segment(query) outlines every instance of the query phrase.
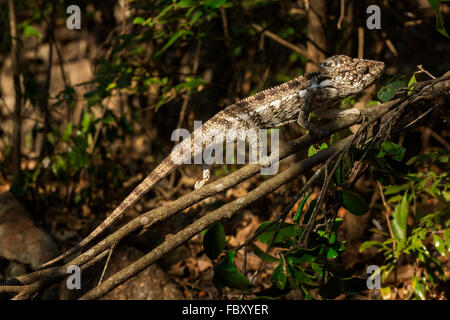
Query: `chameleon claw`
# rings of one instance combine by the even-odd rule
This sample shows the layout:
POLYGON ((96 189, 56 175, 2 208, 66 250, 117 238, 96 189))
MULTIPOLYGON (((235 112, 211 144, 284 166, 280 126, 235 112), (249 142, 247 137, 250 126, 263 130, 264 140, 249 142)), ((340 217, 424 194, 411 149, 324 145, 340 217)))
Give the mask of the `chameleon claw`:
POLYGON ((208 169, 204 169, 202 174, 202 178, 201 180, 197 180, 194 185, 194 189, 196 190, 204 186, 206 182, 210 179, 210 170, 208 169))
POLYGON ((267 156, 265 156, 260 159, 260 164, 263 168, 267 168, 271 166, 272 162, 271 162, 269 157, 267 156))
POLYGON ((201 188, 202 187, 203 187, 206 182, 206 180, 205 182, 202 178, 202 180, 197 180, 194 185, 194 189, 196 190, 201 188))

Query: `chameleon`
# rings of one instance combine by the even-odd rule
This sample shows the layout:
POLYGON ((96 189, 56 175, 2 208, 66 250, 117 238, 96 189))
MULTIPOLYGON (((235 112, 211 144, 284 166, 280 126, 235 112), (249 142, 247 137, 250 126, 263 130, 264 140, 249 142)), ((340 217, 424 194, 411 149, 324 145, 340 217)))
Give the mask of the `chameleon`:
MULTIPOLYGON (((309 120, 310 112, 325 118, 335 118, 350 112, 360 113, 356 108, 339 111, 335 108, 343 98, 359 93, 376 82, 384 72, 384 63, 379 61, 365 59, 353 58, 343 55, 334 55, 320 62, 318 71, 302 75, 280 85, 267 89, 228 106, 193 131, 188 138, 182 140, 172 151, 113 211, 109 216, 85 238, 75 246, 54 259, 41 266, 46 267, 60 261, 84 247, 105 230, 156 184, 184 162, 188 157, 193 156, 195 150, 202 152, 206 145, 214 141, 214 136, 217 131, 243 130, 255 128, 260 129, 276 128, 297 121, 300 126, 314 135, 321 133, 309 120), (194 135, 200 133, 202 137, 201 142, 195 141, 194 135), (190 150, 191 154, 186 153, 180 150, 190 150)), ((200 183, 196 183, 196 188, 201 187, 209 178, 209 169, 204 169, 203 174, 203 179, 200 183)))

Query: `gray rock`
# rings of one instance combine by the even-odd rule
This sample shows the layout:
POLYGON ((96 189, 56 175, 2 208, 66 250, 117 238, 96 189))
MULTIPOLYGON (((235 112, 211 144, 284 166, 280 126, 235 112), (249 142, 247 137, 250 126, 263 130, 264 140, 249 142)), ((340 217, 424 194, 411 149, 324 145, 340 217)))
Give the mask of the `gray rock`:
MULTIPOLYGON (((180 300, 185 298, 181 290, 158 265, 153 264, 132 278, 128 280, 100 299, 104 300, 180 300)), ((74 289, 70 290, 67 288, 66 281, 62 281, 60 285, 60 300, 71 299, 77 299, 97 285, 107 258, 86 270, 81 273, 81 290, 74 289)), ((105 280, 110 276, 124 268, 142 256, 142 252, 130 246, 123 246, 116 249, 113 253, 106 272, 104 279, 105 280)))
POLYGON ((29 214, 13 196, 8 192, 4 192, 0 194, 0 256, 10 261, 14 261, 28 265, 33 269, 37 269, 41 264, 49 260, 57 254, 57 246, 51 237, 43 229, 36 226, 29 214))
POLYGON ((16 278, 18 276, 25 274, 27 270, 25 265, 23 264, 12 261, 13 262, 10 262, 5 271, 5 276, 7 281, 8 280, 16 278))

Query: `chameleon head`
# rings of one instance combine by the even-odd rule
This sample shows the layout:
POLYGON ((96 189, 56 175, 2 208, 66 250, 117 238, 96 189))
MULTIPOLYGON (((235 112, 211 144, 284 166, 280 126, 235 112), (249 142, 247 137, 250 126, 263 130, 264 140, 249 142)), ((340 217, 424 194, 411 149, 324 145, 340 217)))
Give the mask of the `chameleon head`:
POLYGON ((320 65, 321 74, 327 78, 320 84, 336 86, 346 95, 354 94, 359 92, 373 84, 380 77, 384 70, 385 66, 383 62, 372 60, 353 58, 343 55, 335 55, 324 60, 320 65))

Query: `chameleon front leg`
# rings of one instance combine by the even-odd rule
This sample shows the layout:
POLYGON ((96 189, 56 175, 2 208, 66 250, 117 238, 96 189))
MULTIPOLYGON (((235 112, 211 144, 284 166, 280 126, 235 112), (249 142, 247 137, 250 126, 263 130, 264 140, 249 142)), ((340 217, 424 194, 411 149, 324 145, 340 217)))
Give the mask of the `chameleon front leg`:
POLYGON ((304 97, 302 106, 301 107, 299 112, 297 121, 299 125, 303 128, 307 130, 312 134, 315 135, 319 135, 322 133, 321 130, 316 127, 309 121, 309 117, 312 107, 312 99, 313 91, 308 90, 304 97))

